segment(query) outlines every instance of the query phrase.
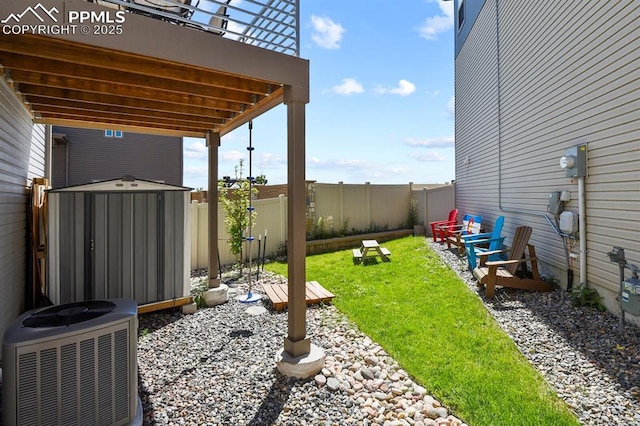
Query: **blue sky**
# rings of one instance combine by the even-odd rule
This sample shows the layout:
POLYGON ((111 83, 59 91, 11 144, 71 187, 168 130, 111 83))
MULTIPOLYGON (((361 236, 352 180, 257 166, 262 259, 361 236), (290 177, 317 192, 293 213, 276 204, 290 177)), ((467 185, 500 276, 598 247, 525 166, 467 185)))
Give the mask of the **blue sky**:
MULTIPOLYGON (((331 0, 301 0, 301 57, 310 60, 310 102, 306 108, 306 178, 326 183, 438 183, 454 180, 454 94, 453 1, 423 0, 379 0, 357 1, 331 0)), ((264 174, 270 184, 286 183, 286 106, 280 105, 253 121, 253 176, 264 174)), ((219 174, 234 176, 234 167, 244 158, 245 173, 248 177, 248 151, 249 131, 246 125, 222 137, 219 158, 219 174)), ((184 186, 207 188, 207 158, 204 139, 184 138, 184 186)))

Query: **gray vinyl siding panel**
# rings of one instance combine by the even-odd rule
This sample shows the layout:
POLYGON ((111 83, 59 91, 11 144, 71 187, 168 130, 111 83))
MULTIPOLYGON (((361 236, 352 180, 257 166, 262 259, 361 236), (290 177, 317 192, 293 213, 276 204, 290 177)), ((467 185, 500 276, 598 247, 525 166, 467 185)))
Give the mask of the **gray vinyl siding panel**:
MULTIPOLYGON (((640 2, 610 1, 569 2, 499 2, 500 114, 498 139, 496 45, 489 42, 496 39, 495 2, 487 0, 456 60, 456 134, 457 208, 482 210, 483 205, 489 203, 485 211, 492 215, 501 205, 506 217, 505 232, 509 233, 516 224, 530 224, 534 229, 532 239, 538 255, 552 274, 567 269, 562 242, 540 214, 546 212, 549 192, 568 190, 573 197, 565 209, 578 213, 578 184, 566 177, 558 162, 565 149, 580 143, 588 143, 588 176, 585 180, 588 283, 603 289, 611 308, 613 293, 617 288, 617 266, 610 263, 606 254, 615 244, 624 247, 629 261, 640 264, 640 234, 636 230, 640 228, 640 61, 637 51, 640 35, 640 2), (462 165, 466 155, 470 155, 469 166, 462 165), (479 150, 492 151, 480 155, 479 150)), ((572 264, 576 274, 575 285, 580 283, 578 260, 572 264)))
POLYGON ((42 125, 33 125, 32 129, 31 138, 35 142, 30 146, 29 159, 29 164, 27 178, 29 182, 34 178, 41 178, 45 177, 45 132, 46 126, 42 125))
POLYGON ((67 151, 67 145, 61 144, 53 144, 52 153, 53 160, 52 173, 52 179, 51 183, 54 188, 69 186, 66 173, 67 161, 66 155, 67 151))
POLYGON ((486 3, 477 17, 467 39, 456 59, 455 100, 456 119, 455 123, 456 145, 456 206, 460 212, 460 217, 467 213, 482 214, 485 229, 491 229, 496 217, 500 215, 498 207, 498 166, 497 155, 498 115, 497 92, 497 66, 494 10, 492 5, 486 3))
POLYGON ((29 187, 34 176, 44 176, 44 125, 33 125, 31 116, 6 83, 4 79, 0 77, 0 313, 0 336, 4 331, 9 323, 23 312, 25 305, 25 287, 27 283, 28 236, 27 231, 27 211, 28 193, 25 188, 29 187))
POLYGON ((53 184, 54 188, 86 184, 95 181, 118 179, 126 175, 132 175, 139 179, 162 182, 173 185, 182 186, 183 158, 182 138, 176 137, 123 132, 123 138, 105 137, 103 130, 62 127, 54 127, 53 132, 64 134, 68 141, 68 145, 59 145, 55 147, 53 170, 54 179, 53 184), (66 170, 66 155, 68 155, 68 172, 66 170), (65 181, 68 173, 68 182, 65 181))

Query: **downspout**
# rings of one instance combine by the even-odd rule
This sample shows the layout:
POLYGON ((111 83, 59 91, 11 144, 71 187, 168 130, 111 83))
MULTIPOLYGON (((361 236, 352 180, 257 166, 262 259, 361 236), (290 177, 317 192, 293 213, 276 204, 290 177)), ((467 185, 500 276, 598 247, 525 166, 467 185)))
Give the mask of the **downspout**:
MULTIPOLYGON (((567 291, 571 290, 573 282, 573 272, 570 265, 569 251, 565 242, 565 238, 572 238, 571 235, 562 233, 558 227, 545 212, 507 208, 502 206, 502 180, 501 167, 502 163, 501 158, 502 149, 501 144, 501 84, 500 49, 499 0, 495 0, 496 41, 497 106, 498 108, 497 114, 498 120, 497 138, 498 152, 498 195, 499 209, 501 212, 514 213, 525 215, 536 216, 544 218, 556 234, 561 237, 563 246, 565 253, 565 261, 567 269, 567 291)), ((583 226, 580 222, 580 237, 581 257, 582 255, 582 248, 583 242, 586 246, 586 240, 582 238, 583 226)), ((584 263, 582 257, 580 266, 582 272, 584 263)), ((582 209, 580 206, 580 221, 582 221, 582 209)), ((581 279, 584 276, 581 271, 581 279)))
POLYGON ((53 153, 52 149, 53 143, 53 138, 52 125, 45 125, 45 156, 44 177, 49 180, 50 185, 52 181, 52 164, 53 160, 52 157, 53 153))
POLYGON ((68 141, 65 147, 65 186, 69 186, 69 154, 70 144, 68 141))

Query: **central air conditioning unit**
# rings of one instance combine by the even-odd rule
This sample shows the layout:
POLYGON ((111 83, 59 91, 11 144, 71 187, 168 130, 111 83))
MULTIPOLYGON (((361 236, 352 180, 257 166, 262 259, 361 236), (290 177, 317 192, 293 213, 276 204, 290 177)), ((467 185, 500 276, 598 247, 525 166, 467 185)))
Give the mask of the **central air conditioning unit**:
POLYGON ((106 299, 58 305, 28 311, 12 322, 4 334, 2 351, 3 359, 3 425, 121 425, 134 424, 142 419, 142 408, 137 392, 137 303, 130 299, 106 299))

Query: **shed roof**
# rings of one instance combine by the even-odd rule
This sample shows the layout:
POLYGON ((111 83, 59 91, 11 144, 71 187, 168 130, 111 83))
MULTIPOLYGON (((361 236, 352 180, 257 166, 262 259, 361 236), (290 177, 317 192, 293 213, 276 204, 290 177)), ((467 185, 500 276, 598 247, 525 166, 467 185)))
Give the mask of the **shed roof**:
POLYGON ((191 191, 192 188, 181 186, 171 185, 152 181, 137 179, 132 176, 123 176, 122 178, 98 182, 53 189, 48 192, 137 192, 178 191, 191 191))

